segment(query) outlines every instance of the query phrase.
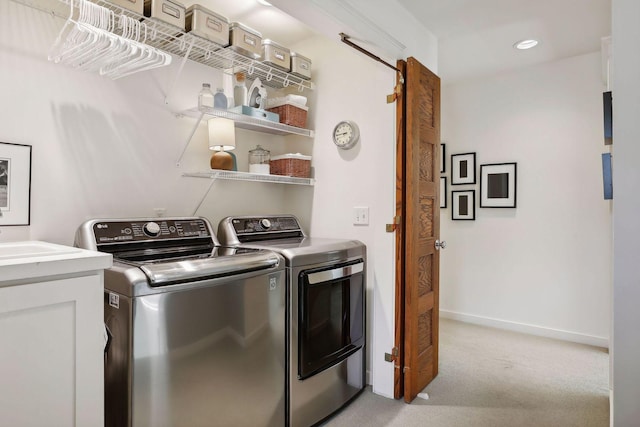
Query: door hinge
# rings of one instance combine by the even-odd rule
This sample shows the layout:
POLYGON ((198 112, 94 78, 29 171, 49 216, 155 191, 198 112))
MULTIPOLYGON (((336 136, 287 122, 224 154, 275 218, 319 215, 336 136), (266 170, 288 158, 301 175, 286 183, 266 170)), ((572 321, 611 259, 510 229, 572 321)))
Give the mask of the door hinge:
POLYGON ((386 232, 392 232, 396 231, 401 224, 401 217, 402 216, 398 215, 394 217, 394 223, 390 224, 386 224, 386 232))
POLYGON ((387 103, 389 104, 394 102, 401 96, 402 92, 402 83, 404 80, 401 75, 401 82, 397 84, 394 88, 394 92, 392 94, 388 95, 387 96, 387 103))
POLYGON ((393 347, 391 353, 385 353, 385 361, 390 362, 392 362, 396 360, 398 356, 399 352, 397 347, 393 347))

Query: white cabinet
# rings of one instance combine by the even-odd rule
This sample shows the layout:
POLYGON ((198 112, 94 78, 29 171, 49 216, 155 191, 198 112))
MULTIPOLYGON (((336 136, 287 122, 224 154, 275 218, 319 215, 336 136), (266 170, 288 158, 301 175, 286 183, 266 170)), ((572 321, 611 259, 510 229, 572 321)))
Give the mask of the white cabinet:
POLYGON ((40 242, 0 243, 0 426, 102 426, 104 409, 103 366, 104 329, 103 324, 103 269, 111 266, 111 255, 40 242))

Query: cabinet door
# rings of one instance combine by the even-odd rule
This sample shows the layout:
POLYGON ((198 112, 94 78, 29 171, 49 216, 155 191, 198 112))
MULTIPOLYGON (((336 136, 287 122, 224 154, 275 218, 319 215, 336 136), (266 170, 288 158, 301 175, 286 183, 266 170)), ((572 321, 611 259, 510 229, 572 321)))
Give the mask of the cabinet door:
POLYGON ((92 275, 0 288, 0 379, 0 425, 5 426, 103 426, 103 272, 92 275))

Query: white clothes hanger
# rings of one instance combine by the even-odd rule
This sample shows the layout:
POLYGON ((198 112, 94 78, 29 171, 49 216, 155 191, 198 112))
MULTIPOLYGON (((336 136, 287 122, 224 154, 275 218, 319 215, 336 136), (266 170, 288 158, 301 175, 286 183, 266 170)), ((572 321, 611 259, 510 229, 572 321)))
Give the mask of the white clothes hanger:
POLYGON ((139 72, 171 64, 172 57, 167 53, 145 44, 149 31, 147 24, 122 14, 116 18, 115 13, 111 10, 86 0, 70 0, 70 14, 48 54, 48 59, 56 63, 60 63, 87 71, 97 72, 102 75, 115 79, 139 72), (73 17, 77 6, 78 11, 76 19, 73 17))

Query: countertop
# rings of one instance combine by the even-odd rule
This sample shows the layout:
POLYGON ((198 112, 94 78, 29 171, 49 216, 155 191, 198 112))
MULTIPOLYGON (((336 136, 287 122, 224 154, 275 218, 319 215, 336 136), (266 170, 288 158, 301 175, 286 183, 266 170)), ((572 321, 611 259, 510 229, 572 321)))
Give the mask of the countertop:
POLYGON ((38 281, 51 276, 57 276, 74 275, 101 270, 108 268, 112 265, 112 255, 110 254, 40 241, 23 241, 15 242, 0 243, 0 287, 9 286, 27 282, 31 280, 38 281))

